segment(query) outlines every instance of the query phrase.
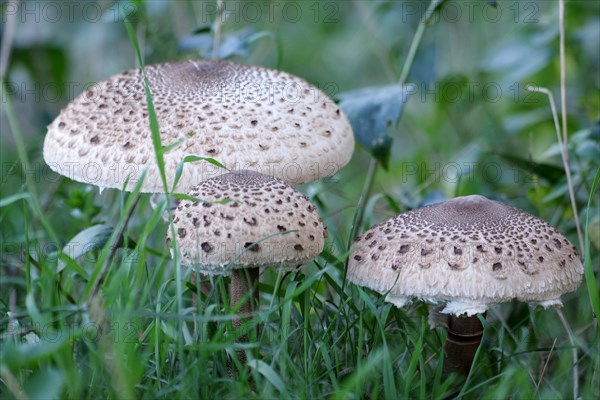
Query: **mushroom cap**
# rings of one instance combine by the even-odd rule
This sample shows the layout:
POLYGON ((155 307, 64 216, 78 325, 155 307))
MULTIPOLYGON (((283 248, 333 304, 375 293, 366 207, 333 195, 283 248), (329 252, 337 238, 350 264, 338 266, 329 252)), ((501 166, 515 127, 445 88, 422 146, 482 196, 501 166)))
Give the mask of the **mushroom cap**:
MULTIPOLYGON (((251 169, 295 183, 303 183, 333 175, 349 161, 354 149, 354 137, 348 120, 336 104, 323 92, 299 78, 286 73, 266 68, 212 60, 189 60, 145 66, 159 127, 163 147, 177 145, 164 153, 165 168, 170 189, 177 165, 186 155, 215 158, 231 170, 251 169)), ((144 170, 149 167, 141 192, 164 192, 153 148, 142 71, 134 68, 95 84, 66 106, 49 126, 44 145, 44 159, 51 169, 72 179, 102 187, 122 188, 129 177, 125 190, 132 190, 144 170)), ((176 191, 184 194, 193 185, 228 171, 203 161, 186 164, 176 191)))
MULTIPOLYGON (((181 201, 174 214, 174 224, 181 263, 193 267, 205 273, 220 274, 229 273, 232 268, 244 268, 271 265, 280 265, 287 269, 297 267, 319 255, 323 249, 327 232, 316 210, 307 197, 282 180, 252 171, 238 171, 212 178, 192 188, 189 195, 205 201, 181 201)), ((170 232, 167 236, 167 242, 172 242, 170 232)))
POLYGON ((400 307, 414 297, 430 302, 447 302, 444 313, 460 315, 465 313, 471 315, 485 311, 488 305, 517 299, 526 302, 538 303, 544 306, 561 305, 560 296, 577 288, 582 280, 583 268, 575 247, 556 229, 544 221, 519 209, 476 195, 453 199, 400 214, 393 218, 375 226, 356 239, 348 266, 348 279, 353 283, 367 287, 386 295, 386 300, 400 307))

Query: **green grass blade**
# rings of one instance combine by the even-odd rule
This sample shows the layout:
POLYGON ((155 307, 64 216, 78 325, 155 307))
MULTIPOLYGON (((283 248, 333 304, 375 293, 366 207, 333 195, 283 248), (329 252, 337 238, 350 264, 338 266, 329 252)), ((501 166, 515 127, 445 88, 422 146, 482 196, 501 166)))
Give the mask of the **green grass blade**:
POLYGON ((254 359, 256 360, 251 360, 248 364, 251 368, 255 369, 262 375, 266 378, 269 383, 270 383, 282 394, 285 390, 285 386, 282 380, 278 374, 267 364, 263 361, 254 359))
POLYGON ((146 175, 146 169, 138 181, 137 181, 133 191, 127 199, 124 210, 120 217, 117 227, 112 233, 109 240, 106 243, 100 257, 97 261, 85 291, 84 298, 89 299, 93 292, 98 289, 98 285, 100 285, 108 268, 109 258, 112 252, 111 250, 116 246, 123 232, 124 226, 128 222, 132 212, 139 199, 140 191, 146 175))
POLYGON ((404 398, 410 398, 410 394, 411 390, 414 386, 413 380, 416 370, 417 366, 422 355, 423 343, 423 339, 425 335, 426 326, 426 322, 425 318, 422 318, 421 323, 420 333, 413 349, 409 367, 406 373, 404 392, 404 398))
POLYGON ((203 157, 190 155, 185 157, 177 164, 176 171, 174 181, 172 185, 171 191, 174 192, 181 178, 183 171, 184 164, 194 162, 201 161, 205 161, 220 168, 227 169, 225 166, 213 158, 207 157, 203 157))
MULTIPOLYGON (((28 155, 26 150, 22 132, 18 123, 12 101, 11 96, 6 93, 10 93, 7 87, 4 79, 1 80, 0 85, 2 96, 2 101, 10 130, 17 149, 18 158, 22 165, 24 170, 28 171, 32 170, 28 155)), ((30 205, 36 216, 39 219, 51 238, 55 243, 59 243, 58 238, 52 226, 49 222, 41 208, 37 191, 36 186, 30 174, 25 174, 25 183, 29 195, 30 205)))
POLYGON ((148 110, 148 115, 150 126, 152 141, 157 164, 163 185, 164 193, 168 193, 169 191, 166 177, 164 159, 164 151, 161 140, 159 124, 153 104, 151 92, 146 73, 144 63, 136 36, 132 26, 128 19, 124 19, 124 21, 129 38, 135 50, 142 73, 144 77, 144 85, 148 110))
POLYGON ((22 199, 30 200, 31 199, 31 195, 32 194, 24 192, 26 193, 18 193, 14 195, 6 197, 7 198, 0 199, 0 208, 5 207, 13 203, 22 199))
POLYGON ((600 316, 600 295, 599 293, 595 275, 593 270, 589 236, 589 211, 592 205, 592 201, 600 180, 600 167, 597 170, 589 196, 588 201, 586 216, 584 243, 584 259, 585 277, 591 304, 597 320, 600 316))
POLYGON ((373 352, 362 366, 356 369, 347 379, 343 381, 339 391, 335 393, 332 397, 335 400, 344 400, 348 398, 352 398, 351 394, 356 390, 360 388, 368 378, 378 370, 384 357, 384 349, 380 348, 373 352))

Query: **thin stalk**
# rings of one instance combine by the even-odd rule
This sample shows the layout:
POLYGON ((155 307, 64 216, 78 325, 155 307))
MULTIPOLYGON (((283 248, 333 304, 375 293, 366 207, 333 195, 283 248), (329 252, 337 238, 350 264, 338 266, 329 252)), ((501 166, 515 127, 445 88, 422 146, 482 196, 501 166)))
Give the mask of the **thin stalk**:
MULTIPOLYGON (((432 0, 420 21, 412 41, 405 61, 401 73, 399 81, 399 86, 404 86, 414 63, 418 49, 422 41, 426 29, 437 7, 442 4, 445 0, 432 0)), ((367 201, 369 199, 378 165, 375 159, 371 158, 369 165, 367 174, 359 202, 353 219, 353 223, 348 241, 347 249, 349 250, 362 222, 367 201)), ((347 270, 348 259, 346 259, 346 268, 347 270)), ((401 114, 397 120, 401 119, 401 114)))
POLYGON ((565 0, 559 0, 559 41, 560 63, 560 83, 561 105, 563 143, 567 143, 567 117, 566 94, 566 77, 565 54, 565 0))
POLYGON ((557 339, 555 338, 542 368, 540 375, 536 384, 536 389, 534 393, 534 397, 537 397, 543 378, 549 362, 555 348, 557 341, 557 339))
POLYGON ((561 149, 561 157, 562 159, 568 186, 569 194, 573 211, 578 238, 581 251, 583 252, 584 248, 584 243, 575 197, 574 190, 569 163, 568 150, 568 143, 563 140, 564 135, 561 135, 561 128, 558 120, 558 116, 553 94, 546 88, 540 87, 528 86, 525 88, 529 91, 542 93, 548 96, 555 127, 558 142, 561 149))
POLYGON ((0 378, 4 384, 17 400, 28 400, 29 398, 23 389, 18 380, 11 372, 8 368, 4 366, 0 366, 0 378))
MULTIPOLYGON (((233 310, 238 310, 239 318, 233 318, 232 323, 237 343, 248 343, 248 338, 246 334, 240 335, 237 331, 242 325, 244 321, 250 318, 253 311, 256 307, 259 294, 258 290, 259 274, 259 268, 255 268, 237 269, 232 269, 231 275, 230 296, 230 308, 233 310)), ((236 352, 240 365, 245 365, 247 361, 245 350, 241 349, 236 352)), ((234 369, 232 362, 228 369, 229 376, 233 376, 234 369)))
MULTIPOLYGON (((3 38, 2 43, 0 47, 0 78, 4 80, 8 69, 10 54, 12 47, 16 25, 18 12, 12 13, 7 13, 5 17, 5 26, 3 32, 3 38)), ((20 4, 20 0, 16 0, 9 3, 13 3, 15 8, 19 8, 20 4)))
POLYGON ((578 368, 578 358, 577 349, 573 335, 568 323, 565 318, 562 312, 559 308, 556 308, 556 311, 567 333, 570 343, 572 347, 573 363, 572 373, 573 385, 573 399, 578 399, 578 381, 579 377, 578 368))
MULTIPOLYGON (((363 218, 366 204, 371 192, 377 168, 377 161, 373 158, 371 158, 369 164, 367 174, 361 195, 358 202, 356 212, 355 212, 349 237, 348 239, 347 248, 349 250, 357 234, 363 218)), ((349 257, 346 260, 346 268, 349 261, 349 257)), ((345 279, 343 281, 345 284, 345 279)))
POLYGON ((410 46, 399 80, 399 84, 402 86, 405 84, 412 67, 419 47, 423 38, 425 30, 438 6, 446 0, 432 0, 420 21, 410 46))
POLYGON ((142 196, 138 193, 134 199, 130 209, 126 217, 123 221, 119 228, 117 235, 116 235, 113 243, 111 244, 110 251, 103 264, 100 272, 97 278, 91 291, 90 295, 86 301, 87 306, 89 306, 99 291, 100 287, 104 281, 105 278, 108 273, 110 263, 119 246, 120 241, 125 229, 126 228, 141 197, 142 196))
POLYGON ((583 247, 584 243, 573 186, 569 164, 568 143, 567 120, 566 87, 566 74, 565 51, 565 0, 559 0, 559 38, 560 60, 560 83, 561 105, 562 131, 562 141, 561 152, 568 184, 569 193, 573 210, 576 227, 581 250, 583 253, 583 247))
POLYGON ((216 59, 218 58, 218 52, 220 44, 221 29, 223 22, 223 0, 217 0, 216 6, 217 10, 215 18, 213 32, 214 32, 213 39, 213 45, 211 58, 216 59))

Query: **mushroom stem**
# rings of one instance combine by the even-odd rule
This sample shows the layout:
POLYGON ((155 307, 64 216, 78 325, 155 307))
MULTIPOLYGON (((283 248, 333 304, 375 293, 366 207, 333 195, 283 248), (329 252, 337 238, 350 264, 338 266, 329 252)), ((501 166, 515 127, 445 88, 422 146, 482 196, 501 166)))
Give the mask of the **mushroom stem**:
MULTIPOLYGON (((241 326, 244 319, 249 319, 250 315, 258 301, 259 294, 258 290, 259 272, 259 267, 240 269, 233 269, 231 274, 230 297, 230 305, 233 310, 241 301, 238 312, 240 318, 234 318, 231 322, 235 331, 241 326), (251 290, 253 295, 249 298, 246 297, 251 290)), ((236 354, 241 365, 246 364, 247 358, 244 350, 238 350, 236 354)), ((246 334, 240 335, 236 335, 238 343, 248 343, 248 338, 246 334)), ((230 367, 230 375, 233 375, 233 366, 230 367)))
POLYGON ((456 316, 452 315, 449 319, 448 324, 448 335, 446 340, 444 352, 443 373, 445 375, 452 373, 467 376, 471 368, 474 357, 482 339, 484 329, 481 322, 477 316, 465 316, 467 315, 456 316))
MULTIPOLYGON (((259 270, 258 266, 253 268, 239 269, 233 269, 231 275, 230 298, 230 305, 232 309, 237 306, 240 301, 244 302, 239 308, 239 315, 242 317, 249 317, 254 307, 253 303, 258 300, 258 290, 259 270), (248 294, 252 289, 252 297, 249 299, 244 299, 248 294)), ((242 319, 234 319, 233 324, 234 328, 238 328, 241 324, 242 319)))

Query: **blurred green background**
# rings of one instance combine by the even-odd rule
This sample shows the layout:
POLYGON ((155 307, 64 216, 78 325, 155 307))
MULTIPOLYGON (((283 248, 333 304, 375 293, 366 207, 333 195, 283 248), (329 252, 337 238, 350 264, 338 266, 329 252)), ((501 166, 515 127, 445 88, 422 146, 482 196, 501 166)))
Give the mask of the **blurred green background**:
MULTIPOLYGON (((548 97, 526 91, 527 85, 549 88, 558 103, 560 81, 558 3, 553 1, 448 1, 443 3, 425 33, 409 77, 412 93, 398 103, 405 109, 399 122, 388 127, 391 136, 389 166, 378 168, 359 232, 404 210, 459 195, 478 194, 506 201, 548 221, 566 235, 582 251, 577 234, 548 97)), ((7 21, 15 19, 14 35, 1 94, 0 125, 1 182, 0 237, 3 247, 0 269, 0 328, 3 342, 26 343, 25 335, 8 335, 11 312, 19 316, 21 326, 30 326, 33 310, 77 304, 77 279, 62 280, 63 288, 56 293, 54 277, 44 276, 45 266, 30 269, 27 254, 34 252, 33 260, 60 248, 78 233, 95 224, 116 225, 126 204, 123 195, 112 189, 99 194, 96 188, 56 176, 43 163, 42 146, 47 126, 61 109, 90 84, 139 65, 123 21, 126 16, 132 21, 146 64, 212 55, 217 4, 213 1, 177 1, 29 1, 0 3, 3 45, 7 37, 7 21), (38 205, 50 228, 38 216, 38 205)), ((301 77, 337 99, 356 89, 396 84, 418 23, 429 1, 308 1, 224 1, 217 57, 286 71, 301 77)), ((591 209, 586 208, 600 156, 600 1, 572 0, 566 2, 566 83, 570 162, 580 220, 584 223, 589 212, 592 266, 598 274, 600 239, 600 197, 595 193, 591 209)), ((352 161, 333 178, 301 187, 317 205, 329 228, 331 257, 343 257, 371 156, 359 142, 352 161)), ((155 392, 161 383, 148 383, 146 365, 153 356, 143 342, 130 351, 141 352, 130 390, 116 388, 105 375, 91 390, 82 383, 68 382, 78 376, 75 367, 54 354, 20 364, 15 360, 2 365, 24 385, 32 375, 62 383, 50 397, 63 397, 68 386, 68 397, 121 397, 127 393, 141 397, 168 396, 168 392, 155 392)), ((565 296, 566 312, 579 338, 582 386, 589 385, 587 394, 597 394, 598 362, 597 320, 593 322, 585 282, 578 292, 565 296)), ((164 255, 165 226, 155 224, 151 233, 146 231, 151 210, 146 201, 140 203, 125 232, 133 243, 148 232, 147 265, 172 278, 173 269, 164 255)), ((303 380, 282 376, 290 388, 263 392, 264 396, 320 397, 330 395, 339 389, 324 371, 315 381, 327 381, 306 391, 292 392, 303 380)), ((354 397, 387 397, 390 392, 363 382, 358 361, 338 361, 332 369, 341 376, 353 376, 357 381, 354 397)), ((534 318, 523 305, 506 305, 499 312, 526 330, 516 334, 529 339, 534 318)), ((549 397, 569 396, 567 365, 557 364, 549 397)), ((509 345, 511 350, 548 349, 553 342, 547 339, 509 345)), ((492 383, 505 382, 508 386, 496 387, 498 397, 511 385, 521 385, 516 370, 492 383)), ((322 295, 341 292, 322 283, 312 288, 322 295)), ((568 346, 562 327, 553 327, 562 344, 568 346)), ((340 282, 340 265, 331 275, 332 282, 340 282)), ((540 392, 516 391, 522 396, 540 396, 540 392)), ((6 378, 3 374, 2 394, 9 396, 6 378)), ((183 380, 181 398, 191 393, 183 380)), ((488 372, 479 382, 501 376, 488 372)), ((389 305, 377 303, 375 307, 389 311, 389 305)), ((97 258, 81 261, 82 269, 97 258)), ((67 354, 81 351, 71 344, 67 354)), ((326 260, 308 268, 321 269, 326 260)), ((226 383, 216 387, 228 394, 226 383)), ((405 363, 396 359, 394 370, 405 363)), ((275 277, 267 277, 266 284, 273 284, 275 277)), ((419 397, 419 389, 409 395, 419 397)))
MULTIPOLYGON (((527 85, 546 87, 558 97, 558 5, 547 1, 466 2, 446 1, 427 31, 407 82, 414 83, 413 94, 402 101, 407 110, 394 132, 390 169, 379 173, 374 190, 389 193, 411 207, 429 192, 447 196, 474 193, 505 197, 527 209, 532 201, 550 222, 561 223, 553 210, 564 201, 565 188, 561 170, 551 112, 546 96, 525 91, 527 85)), ((7 76, 7 89, 2 96, 12 96, 16 114, 33 166, 44 169, 41 151, 45 129, 62 107, 89 84, 136 66, 136 58, 121 19, 131 14, 147 63, 211 55, 211 26, 216 14, 216 2, 191 1, 105 2, 24 2, 16 12, 9 3, 2 3, 4 21, 12 11, 18 14, 15 38, 7 76)), ((418 20, 427 7, 428 1, 257 2, 225 1, 219 57, 285 70, 306 79, 334 97, 347 90, 396 83, 418 20)), ((599 77, 599 4, 588 1, 570 1, 567 14, 567 89, 570 133, 573 145, 579 145, 572 155, 575 174, 591 172, 598 158, 599 77)), ((361 184, 359 178, 369 156, 358 148, 352 163, 341 173, 339 188, 352 203, 361 184)), ((15 161, 15 148, 4 108, 2 116, 2 164, 7 165, 15 161)), ((17 192, 24 173, 17 166, 3 168, 3 193, 17 192)), ((48 180, 42 171, 36 179, 44 194, 48 180)), ((589 186, 590 179, 581 178, 577 186, 589 186)))

